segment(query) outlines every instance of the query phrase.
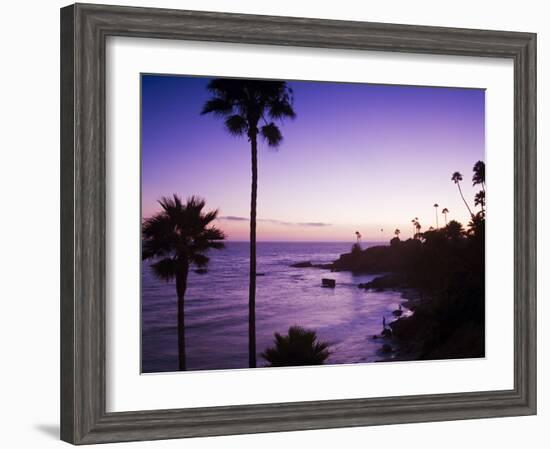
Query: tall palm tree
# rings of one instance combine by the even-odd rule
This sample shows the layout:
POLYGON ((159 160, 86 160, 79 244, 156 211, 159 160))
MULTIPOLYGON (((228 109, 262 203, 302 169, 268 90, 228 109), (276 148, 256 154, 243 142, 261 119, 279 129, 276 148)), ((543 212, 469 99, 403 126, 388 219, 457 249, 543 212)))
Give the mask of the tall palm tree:
POLYGON ((444 208, 442 211, 443 216, 444 214, 445 220, 445 226, 447 226, 447 215, 449 212, 448 208, 444 208))
POLYGON ((463 195, 461 188, 460 183, 463 179, 462 174, 459 172, 454 172, 451 179, 457 186, 462 199, 468 210, 470 214, 470 216, 473 216, 472 212, 470 208, 463 195))
POLYGON ((485 214, 485 165, 483 161, 479 161, 474 165, 473 170, 474 174, 472 178, 472 186, 481 185, 482 189, 475 195, 474 202, 474 206, 481 206, 481 210, 482 214, 485 214))
POLYGON ((224 233, 211 224, 217 217, 218 210, 202 213, 206 202, 200 198, 191 196, 184 205, 180 199, 175 193, 172 198, 164 197, 159 201, 162 211, 145 220, 142 225, 142 260, 153 260, 151 267, 156 277, 165 281, 176 281, 177 304, 178 346, 179 370, 184 371, 186 367, 185 346, 184 299, 187 286, 187 280, 190 266, 194 265, 200 268, 204 268, 210 260, 205 254, 209 249, 223 249, 224 245, 222 241, 225 237, 224 233))
POLYGON ((484 215, 485 213, 485 192, 486 191, 482 190, 475 195, 474 201, 474 205, 476 206, 480 206, 481 207, 481 211, 484 215))
POLYGON ((482 161, 477 161, 474 166, 473 169, 474 174, 472 178, 472 180, 473 186, 477 185, 481 185, 482 186, 482 190, 485 191, 485 163, 482 161))
POLYGON ((293 92, 284 81, 247 80, 241 79, 212 79, 207 87, 212 96, 203 107, 202 114, 213 114, 225 119, 225 127, 229 134, 235 136, 246 136, 250 142, 252 175, 251 190, 250 231, 250 265, 249 288, 249 367, 256 367, 255 295, 256 289, 256 217, 258 164, 257 160, 258 144, 258 135, 262 137, 268 146, 276 147, 280 145, 283 138, 280 130, 275 121, 281 121, 285 118, 295 118, 295 113, 293 107, 293 92))
POLYGON ((438 216, 437 209, 439 206, 436 202, 434 205, 435 210, 436 222, 436 229, 438 229, 438 216))

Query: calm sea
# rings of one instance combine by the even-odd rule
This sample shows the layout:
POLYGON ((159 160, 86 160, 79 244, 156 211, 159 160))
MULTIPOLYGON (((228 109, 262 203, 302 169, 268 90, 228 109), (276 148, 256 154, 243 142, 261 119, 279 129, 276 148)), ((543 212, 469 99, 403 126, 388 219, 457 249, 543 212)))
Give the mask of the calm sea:
MULTIPOLYGON (((381 353, 382 341, 370 338, 382 331, 382 318, 392 322, 392 313, 403 300, 398 292, 365 292, 356 285, 374 278, 370 275, 356 275, 346 272, 332 273, 328 270, 290 267, 295 262, 329 263, 350 250, 351 243, 337 243, 259 242, 257 246, 257 272, 265 274, 257 278, 256 307, 258 366, 266 364, 259 354, 267 347, 272 345, 274 332, 285 333, 291 325, 297 325, 316 330, 320 340, 331 342, 329 364, 370 362, 389 358, 381 353), (337 284, 335 289, 321 288, 322 277, 334 278, 337 284)), ((247 347, 248 311, 248 242, 227 242, 225 250, 210 252, 211 260, 207 274, 190 273, 185 301, 187 367, 191 370, 246 368, 248 363, 247 347)), ((142 372, 177 371, 177 357, 176 292, 174 283, 168 283, 155 279, 147 262, 142 265, 142 372)))

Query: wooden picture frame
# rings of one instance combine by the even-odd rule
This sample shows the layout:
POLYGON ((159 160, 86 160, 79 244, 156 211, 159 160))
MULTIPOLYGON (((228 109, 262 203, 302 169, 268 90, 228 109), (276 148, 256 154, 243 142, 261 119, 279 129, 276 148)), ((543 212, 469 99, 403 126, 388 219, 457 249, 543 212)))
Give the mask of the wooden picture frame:
POLYGON ((188 11, 77 4, 61 9, 61 439, 74 444, 82 444, 372 425, 524 415, 536 414, 536 34, 528 33, 461 29, 188 11), (291 46, 509 58, 514 62, 514 159, 514 386, 512 390, 340 400, 106 413, 105 335, 106 292, 105 257, 106 212, 105 99, 105 48, 107 36, 121 36, 291 46))

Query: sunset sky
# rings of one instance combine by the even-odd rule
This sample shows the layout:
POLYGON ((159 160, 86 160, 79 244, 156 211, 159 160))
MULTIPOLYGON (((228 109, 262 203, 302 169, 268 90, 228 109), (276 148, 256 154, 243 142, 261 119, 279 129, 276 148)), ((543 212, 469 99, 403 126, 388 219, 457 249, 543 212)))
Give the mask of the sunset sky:
MULTIPOLYGON (((467 210, 451 177, 454 170, 463 173, 462 190, 472 209, 475 191, 471 184, 472 168, 476 161, 484 160, 485 142, 485 90, 294 81, 288 83, 294 91, 294 108, 298 117, 279 125, 285 140, 276 151, 260 141, 259 150, 258 215, 258 241, 354 241, 354 231, 360 231, 364 240, 390 240, 396 227, 401 230, 401 239, 410 237, 413 231, 411 219, 418 216, 423 231, 436 224, 434 202, 439 204, 439 226, 445 222, 441 209, 447 207, 450 211, 448 218, 467 223, 467 210)), ((159 210, 157 199, 178 192, 183 198, 195 194, 205 198, 209 209, 218 208, 220 217, 217 225, 225 231, 229 240, 247 240, 250 208, 250 146, 247 139, 228 135, 221 119, 209 115, 201 117, 200 112, 209 95, 205 88, 210 78, 142 75, 142 217, 148 217, 159 210)))

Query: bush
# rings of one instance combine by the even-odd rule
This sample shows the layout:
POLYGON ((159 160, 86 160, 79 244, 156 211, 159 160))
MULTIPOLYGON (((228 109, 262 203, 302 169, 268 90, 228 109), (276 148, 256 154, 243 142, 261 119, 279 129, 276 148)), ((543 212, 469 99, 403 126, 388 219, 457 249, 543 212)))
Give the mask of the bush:
POLYGON ((291 326, 288 331, 288 335, 283 336, 275 332, 275 346, 265 350, 261 355, 272 367, 293 366, 318 365, 322 365, 331 353, 328 351, 329 343, 325 342, 319 342, 315 331, 305 329, 299 326, 291 326))

